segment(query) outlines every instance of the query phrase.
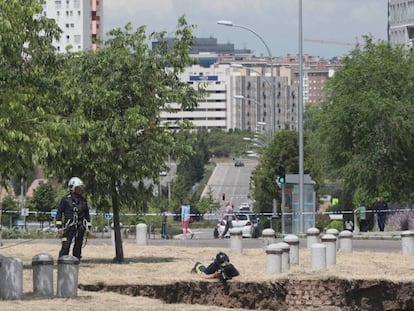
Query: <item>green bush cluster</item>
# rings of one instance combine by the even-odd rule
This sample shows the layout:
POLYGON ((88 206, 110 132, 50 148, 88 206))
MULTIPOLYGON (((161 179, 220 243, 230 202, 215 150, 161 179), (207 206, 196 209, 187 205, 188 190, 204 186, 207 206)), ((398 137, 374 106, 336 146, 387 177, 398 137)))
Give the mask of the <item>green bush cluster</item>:
POLYGON ((3 239, 29 239, 56 238, 58 237, 57 233, 52 232, 48 231, 34 230, 36 231, 28 230, 29 231, 16 229, 3 228, 1 231, 1 235, 3 239))

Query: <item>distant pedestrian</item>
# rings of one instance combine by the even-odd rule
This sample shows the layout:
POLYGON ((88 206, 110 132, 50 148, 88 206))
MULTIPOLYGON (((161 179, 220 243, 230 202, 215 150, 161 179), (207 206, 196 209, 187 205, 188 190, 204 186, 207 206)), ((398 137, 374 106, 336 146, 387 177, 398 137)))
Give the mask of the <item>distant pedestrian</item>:
POLYGON ((187 232, 188 234, 189 232, 191 240, 193 238, 194 234, 190 228, 189 226, 191 219, 190 207, 189 203, 187 199, 184 199, 181 208, 181 212, 182 232, 182 238, 185 239, 187 238, 187 232))
POLYGON ((384 231, 386 220, 386 214, 388 210, 388 204, 384 201, 384 197, 382 195, 378 200, 376 204, 375 203, 375 208, 374 208, 377 215, 378 226, 380 231, 384 231))
POLYGON ((355 213, 357 216, 359 228, 361 232, 366 232, 368 226, 366 216, 366 207, 362 205, 355 210, 355 213))
POLYGON ((232 202, 227 201, 225 207, 225 212, 223 218, 224 221, 225 219, 226 224, 223 232, 220 237, 223 238, 225 237, 229 229, 232 228, 232 220, 234 219, 234 215, 233 206, 231 203, 232 202))

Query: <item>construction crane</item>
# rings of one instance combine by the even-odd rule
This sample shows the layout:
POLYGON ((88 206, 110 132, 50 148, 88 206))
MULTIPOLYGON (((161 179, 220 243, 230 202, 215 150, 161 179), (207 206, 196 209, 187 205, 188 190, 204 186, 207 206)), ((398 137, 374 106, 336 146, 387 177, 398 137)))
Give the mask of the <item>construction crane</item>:
POLYGON ((359 48, 361 45, 358 40, 358 38, 356 38, 356 40, 354 43, 348 42, 332 41, 328 40, 312 39, 306 39, 305 37, 304 41, 309 42, 324 44, 341 45, 352 46, 355 48, 359 48))

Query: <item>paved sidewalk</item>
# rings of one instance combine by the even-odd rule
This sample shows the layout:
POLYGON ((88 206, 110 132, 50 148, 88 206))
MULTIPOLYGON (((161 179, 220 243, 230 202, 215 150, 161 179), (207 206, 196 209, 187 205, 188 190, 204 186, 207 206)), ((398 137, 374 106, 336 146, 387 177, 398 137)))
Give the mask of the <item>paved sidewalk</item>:
POLYGON ((384 232, 378 231, 371 231, 367 232, 363 232, 353 233, 353 238, 356 239, 368 239, 387 240, 400 240, 401 238, 401 233, 404 231, 382 231, 384 232))

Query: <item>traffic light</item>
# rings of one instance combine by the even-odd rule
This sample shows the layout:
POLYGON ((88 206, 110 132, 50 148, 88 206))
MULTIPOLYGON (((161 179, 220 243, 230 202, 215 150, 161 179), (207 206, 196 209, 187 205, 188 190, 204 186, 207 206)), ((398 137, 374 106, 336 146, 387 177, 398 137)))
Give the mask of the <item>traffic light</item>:
POLYGON ((278 183, 283 184, 287 183, 286 182, 286 175, 284 166, 280 165, 282 166, 279 166, 279 172, 278 183))

